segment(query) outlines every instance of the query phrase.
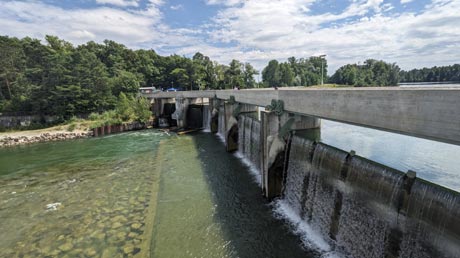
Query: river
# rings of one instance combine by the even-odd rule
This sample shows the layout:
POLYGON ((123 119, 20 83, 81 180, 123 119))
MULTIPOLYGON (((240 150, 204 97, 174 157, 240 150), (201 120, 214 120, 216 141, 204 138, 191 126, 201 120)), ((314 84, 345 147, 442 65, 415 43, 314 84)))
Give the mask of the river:
POLYGON ((176 257, 317 257, 318 253, 304 249, 300 240, 283 221, 275 218, 271 207, 263 198, 259 187, 246 167, 235 156, 227 154, 216 135, 198 134, 191 136, 170 136, 154 130, 148 130, 88 139, 64 142, 44 143, 0 150, 0 257, 176 257))
MULTIPOLYGON (((319 257, 325 253, 300 237, 292 230, 296 226, 287 224, 279 210, 262 197, 260 187, 248 167, 235 155, 229 155, 216 135, 208 133, 181 136, 169 135, 153 129, 94 138, 0 149, 0 257, 160 257, 319 257)), ((354 150, 359 155, 403 171, 414 170, 418 176, 455 190, 460 190, 460 147, 442 143, 323 120, 321 132, 314 133, 322 142, 346 150, 354 150)))

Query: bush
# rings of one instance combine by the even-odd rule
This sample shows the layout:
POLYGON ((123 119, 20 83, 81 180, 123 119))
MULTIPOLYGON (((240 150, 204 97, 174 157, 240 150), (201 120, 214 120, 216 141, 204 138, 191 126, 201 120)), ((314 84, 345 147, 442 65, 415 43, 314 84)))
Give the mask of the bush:
POLYGON ((88 117, 88 119, 92 121, 99 120, 100 116, 98 113, 92 112, 94 113, 91 113, 88 117))
POLYGON ((119 125, 124 122, 128 122, 137 121, 141 123, 145 123, 149 121, 151 117, 150 105, 147 99, 141 97, 141 98, 136 99, 127 96, 121 92, 115 110, 106 111, 101 114, 93 113, 89 114, 89 119, 94 122, 90 125, 90 129, 108 125, 119 125))
POLYGON ((134 113, 133 104, 134 100, 132 98, 128 98, 122 91, 119 96, 118 101, 116 108, 116 112, 118 117, 123 121, 132 121, 134 118, 134 113))
POLYGON ((150 110, 150 104, 146 98, 142 97, 141 97, 136 100, 135 101, 134 106, 134 110, 135 120, 140 122, 144 124, 150 120, 152 113, 150 110))
POLYGON ((71 132, 75 130, 76 126, 76 125, 77 124, 73 123, 69 125, 67 129, 70 133, 71 132))

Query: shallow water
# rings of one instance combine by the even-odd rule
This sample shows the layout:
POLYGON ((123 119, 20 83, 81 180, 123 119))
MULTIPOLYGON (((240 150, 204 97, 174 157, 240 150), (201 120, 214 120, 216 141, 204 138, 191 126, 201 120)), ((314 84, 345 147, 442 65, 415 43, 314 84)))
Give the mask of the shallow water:
POLYGON ((151 131, 128 133, 99 138, 63 142, 38 144, 0 150, 0 257, 86 257, 121 257, 134 254, 141 255, 148 251, 151 236, 146 233, 149 217, 151 196, 158 178, 155 166, 155 148, 165 135, 151 131))

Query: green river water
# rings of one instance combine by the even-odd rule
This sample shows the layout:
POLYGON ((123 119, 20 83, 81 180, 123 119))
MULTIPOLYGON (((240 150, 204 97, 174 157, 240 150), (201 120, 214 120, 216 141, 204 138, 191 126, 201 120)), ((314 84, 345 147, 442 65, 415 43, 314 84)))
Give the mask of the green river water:
POLYGON ((153 130, 146 130, 88 139, 53 143, 45 143, 5 149, 0 149, 0 257, 214 257, 314 257, 319 255, 302 247, 299 237, 293 234, 284 222, 275 218, 271 206, 262 198, 259 186, 255 183, 248 170, 235 156, 226 153, 223 146, 213 134, 201 134, 182 136, 169 135, 153 130))

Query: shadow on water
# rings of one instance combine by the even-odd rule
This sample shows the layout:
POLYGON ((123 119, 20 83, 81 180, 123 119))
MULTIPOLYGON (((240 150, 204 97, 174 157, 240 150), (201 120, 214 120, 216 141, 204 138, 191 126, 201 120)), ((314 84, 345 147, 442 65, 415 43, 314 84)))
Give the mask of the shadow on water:
POLYGON ((250 258, 263 257, 319 257, 317 253, 304 249, 298 236, 294 235, 283 221, 276 219, 273 215, 272 208, 263 197, 260 188, 254 180, 246 167, 233 155, 226 152, 224 147, 214 135, 204 134, 196 134, 192 136, 198 151, 205 179, 209 187, 214 203, 217 205, 214 220, 218 221, 221 225, 224 236, 231 244, 235 252, 233 257, 246 257, 250 258))

